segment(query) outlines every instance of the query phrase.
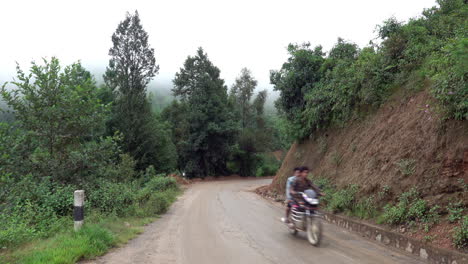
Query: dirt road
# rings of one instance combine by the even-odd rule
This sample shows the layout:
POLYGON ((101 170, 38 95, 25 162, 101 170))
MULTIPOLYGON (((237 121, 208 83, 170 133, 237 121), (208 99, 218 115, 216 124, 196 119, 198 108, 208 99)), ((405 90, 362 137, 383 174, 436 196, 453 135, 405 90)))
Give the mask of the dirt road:
POLYGON ((125 246, 89 263, 103 263, 124 264, 129 263, 179 264, 244 263, 248 264, 277 263, 285 263, 289 264, 304 263, 336 264, 341 263, 376 263, 380 264, 393 263, 423 263, 411 257, 401 254, 375 244, 335 226, 324 223, 324 239, 319 249, 310 245, 303 234, 295 238, 287 232, 286 228, 279 220, 283 213, 283 209, 263 199, 250 191, 258 186, 268 184, 270 180, 227 180, 221 181, 204 182, 193 184, 162 218, 148 226, 143 234, 125 246))

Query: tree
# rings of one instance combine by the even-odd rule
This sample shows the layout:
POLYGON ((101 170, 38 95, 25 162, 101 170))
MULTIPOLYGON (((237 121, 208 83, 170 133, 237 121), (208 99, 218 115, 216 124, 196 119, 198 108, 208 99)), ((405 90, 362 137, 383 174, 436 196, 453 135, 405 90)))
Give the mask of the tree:
POLYGON ((239 110, 241 126, 242 128, 246 128, 248 124, 247 123, 250 117, 252 111, 250 101, 254 91, 257 85, 257 81, 253 77, 250 72, 247 68, 243 68, 239 77, 235 81, 230 91, 230 96, 237 107, 235 107, 239 110))
POLYGON ((146 99, 146 86, 159 71, 159 67, 156 63, 154 53, 154 49, 149 46, 148 39, 148 35, 141 25, 139 15, 136 10, 134 15, 127 13, 125 20, 121 22, 112 36, 113 45, 108 52, 111 58, 106 72, 104 76, 104 80, 109 87, 112 87, 117 94, 122 97, 136 97, 133 99, 146 99))
POLYGON ((113 46, 109 49, 110 60, 104 78, 106 84, 114 93, 114 102, 113 117, 110 123, 111 131, 119 131, 124 134, 123 150, 130 153, 137 161, 137 169, 144 169, 150 165, 156 166, 157 171, 159 167, 164 167, 168 164, 160 164, 161 158, 157 155, 166 155, 164 149, 168 146, 162 146, 160 140, 170 144, 167 138, 158 138, 154 133, 163 133, 159 136, 170 136, 164 132, 157 130, 163 126, 153 124, 157 120, 152 113, 146 92, 148 84, 157 73, 159 69, 154 54, 154 49, 148 44, 148 35, 141 25, 139 15, 137 11, 133 15, 128 13, 125 19, 118 26, 112 37, 113 46))
POLYGON ((35 139, 42 142, 50 154, 63 150, 69 145, 75 144, 87 139, 95 138, 102 133, 106 116, 106 106, 100 103, 96 95, 96 85, 89 72, 84 69, 79 62, 66 67, 62 72, 58 58, 53 58, 49 61, 44 59, 44 65, 39 65, 33 62, 29 74, 26 73, 17 65, 17 80, 10 83, 17 87, 11 90, 6 90, 6 84, 2 87, 1 94, 6 103, 15 113, 15 118, 23 129, 30 131, 35 139))
POLYGON ((10 108, 14 111, 16 120, 18 125, 17 130, 11 129, 11 142, 0 142, 4 146, 8 146, 8 150, 0 161, 0 165, 5 168, 16 166, 15 172, 21 171, 26 174, 32 171, 39 176, 52 176, 54 180, 67 181, 79 181, 97 161, 97 152, 88 152, 83 146, 87 145, 102 136, 104 126, 107 115, 107 105, 102 104, 98 98, 96 85, 89 72, 84 69, 79 62, 61 69, 58 59, 53 58, 49 61, 44 59, 44 65, 39 65, 33 62, 29 74, 26 73, 17 65, 17 81, 12 82, 15 88, 7 90, 5 84, 1 90, 1 95, 10 108))
POLYGON ((319 82, 323 75, 321 69, 324 59, 324 54, 320 45, 313 49, 309 48, 311 44, 307 43, 302 45, 289 44, 288 51, 290 56, 279 71, 274 70, 270 72, 270 81, 276 91, 280 91, 280 97, 275 103, 278 110, 292 125, 294 133, 297 133, 301 127, 302 115, 306 105, 305 95, 313 89, 314 84, 319 82))
POLYGON ((217 175, 226 173, 226 162, 230 152, 230 146, 232 145, 236 131, 235 121, 233 121, 233 116, 228 107, 228 103, 227 88, 224 84, 224 80, 220 79, 220 70, 208 59, 207 55, 202 48, 198 48, 196 56, 189 56, 186 60, 183 67, 176 75, 173 81, 174 85, 173 91, 174 95, 180 97, 182 102, 187 104, 187 119, 189 124, 188 133, 187 148, 184 154, 186 162, 184 165, 185 172, 191 177, 204 177, 208 175, 217 175))
POLYGON ((177 168, 181 171, 185 170, 186 159, 187 155, 185 154, 188 149, 189 127, 188 112, 189 114, 188 104, 183 102, 179 102, 178 100, 174 100, 170 105, 164 108, 161 114, 161 118, 167 122, 172 132, 172 142, 174 142, 178 156, 177 164, 177 168))
POLYGON ((255 175, 256 170, 261 164, 261 160, 258 153, 269 151, 271 144, 271 131, 267 131, 264 114, 264 105, 266 101, 267 94, 266 90, 260 91, 252 101, 252 98, 257 82, 247 68, 243 68, 240 75, 236 80, 230 91, 230 97, 231 107, 236 114, 239 121, 239 132, 236 138, 236 144, 233 148, 231 159, 231 169, 233 173, 237 173, 243 176, 250 176, 255 175))

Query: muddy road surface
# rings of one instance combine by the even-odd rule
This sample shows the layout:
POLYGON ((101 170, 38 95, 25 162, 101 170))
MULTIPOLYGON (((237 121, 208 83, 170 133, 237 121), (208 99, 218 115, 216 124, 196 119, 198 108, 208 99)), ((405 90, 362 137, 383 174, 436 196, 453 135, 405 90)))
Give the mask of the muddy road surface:
POLYGON ((260 180, 230 180, 203 182, 194 184, 188 189, 162 218, 146 227, 144 233, 121 248, 116 249, 104 256, 84 263, 141 264, 223 264, 227 263, 264 264, 295 264, 306 263, 329 264, 376 263, 380 264, 401 263, 422 263, 417 259, 375 244, 345 230, 330 224, 324 223, 324 236, 321 246, 317 248, 308 243, 304 233, 296 237, 292 236, 279 220, 284 211, 281 207, 263 199, 251 191, 259 186, 268 184, 272 179, 262 179, 260 180))

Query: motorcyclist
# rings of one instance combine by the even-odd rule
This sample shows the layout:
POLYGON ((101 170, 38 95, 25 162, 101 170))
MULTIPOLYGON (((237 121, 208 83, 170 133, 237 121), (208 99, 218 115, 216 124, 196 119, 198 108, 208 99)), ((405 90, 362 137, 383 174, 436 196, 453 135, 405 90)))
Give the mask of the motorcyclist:
POLYGON ((315 191, 317 195, 324 195, 318 187, 313 184, 311 180, 307 178, 309 171, 308 167, 304 166, 300 168, 300 170, 299 177, 296 177, 296 178, 291 186, 290 191, 291 195, 295 198, 298 197, 298 193, 303 192, 306 190, 311 189, 315 191))
POLYGON ((293 176, 292 176, 287 179, 285 193, 286 191, 286 201, 287 205, 286 210, 285 217, 281 218, 281 221, 285 223, 288 223, 289 221, 289 215, 291 210, 292 202, 292 198, 290 193, 290 189, 292 184, 299 175, 300 173, 300 169, 299 167, 295 167, 293 171, 293 176))

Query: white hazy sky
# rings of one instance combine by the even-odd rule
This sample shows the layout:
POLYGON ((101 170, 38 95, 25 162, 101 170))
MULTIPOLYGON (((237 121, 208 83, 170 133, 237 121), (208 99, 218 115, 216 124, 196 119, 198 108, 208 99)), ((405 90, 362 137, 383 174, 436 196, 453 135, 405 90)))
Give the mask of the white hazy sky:
POLYGON ((161 69, 155 80, 156 84, 170 83, 188 55, 193 55, 199 46, 203 47, 214 64, 219 67, 223 77, 230 86, 242 67, 249 67, 259 82, 259 88, 272 87, 269 83, 269 69, 279 69, 287 57, 285 46, 292 42, 299 43, 308 41, 313 45, 321 44, 328 51, 339 37, 355 42, 362 47, 375 37, 375 26, 391 16, 395 16, 398 20, 407 20, 420 14, 422 10, 435 5, 435 0, 294 0, 284 1, 235 0, 230 1, 214 0, 160 0, 144 1, 132 0, 122 1, 82 0, 78 1, 60 0, 56 1, 44 0, 1 0, 0 7, 2 13, 0 17, 0 81, 10 81, 14 74, 16 61, 26 68, 31 60, 39 60, 43 57, 57 56, 65 65, 79 60, 92 72, 99 75, 103 72, 108 61, 108 51, 111 45, 111 36, 127 11, 138 10, 145 30, 149 33, 151 46, 155 49, 156 59, 161 69))

